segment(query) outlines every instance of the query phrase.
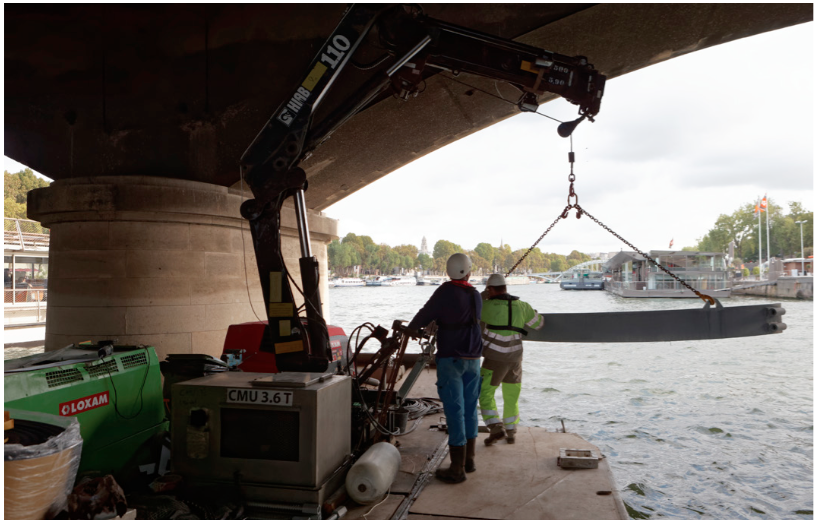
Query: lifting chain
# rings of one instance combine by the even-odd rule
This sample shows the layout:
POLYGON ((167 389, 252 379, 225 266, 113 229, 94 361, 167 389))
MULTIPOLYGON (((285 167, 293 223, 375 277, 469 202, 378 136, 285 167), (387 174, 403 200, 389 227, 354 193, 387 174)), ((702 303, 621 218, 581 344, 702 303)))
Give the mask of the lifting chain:
POLYGON ((577 214, 583 213, 599 225, 642 256, 647 260, 655 265, 669 275, 704 301, 711 305, 715 304, 715 300, 711 297, 698 291, 693 288, 682 279, 676 275, 645 253, 639 250, 633 245, 616 233, 610 228, 584 210, 578 205, 573 206, 578 210, 577 214))
POLYGON ((679 277, 645 253, 641 251, 600 221, 591 215, 578 204, 578 196, 574 190, 574 182, 576 177, 573 171, 573 167, 575 160, 575 156, 573 150, 573 142, 571 137, 571 150, 569 154, 570 172, 568 177, 569 183, 569 192, 567 200, 567 205, 561 213, 506 274, 507 278, 523 261, 556 224, 559 220, 567 218, 571 209, 577 209, 576 218, 580 219, 583 214, 587 216, 601 227, 609 232, 633 250, 666 273, 701 299, 710 305, 715 304, 715 300, 711 297, 696 290, 679 277), (573 196, 574 202, 570 202, 573 196))

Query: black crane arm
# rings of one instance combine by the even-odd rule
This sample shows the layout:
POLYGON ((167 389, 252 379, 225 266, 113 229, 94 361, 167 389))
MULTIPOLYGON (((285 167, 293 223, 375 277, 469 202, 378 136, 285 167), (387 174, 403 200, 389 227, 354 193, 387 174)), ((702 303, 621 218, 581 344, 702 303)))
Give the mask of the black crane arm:
POLYGON ((288 99, 282 102, 245 152, 241 160, 242 173, 255 197, 242 205, 242 215, 250 221, 262 289, 270 320, 260 350, 276 353, 283 370, 323 370, 329 361, 331 353, 318 290, 318 262, 311 252, 304 193, 307 185, 306 174, 297 165, 345 122, 389 91, 404 99, 417 94, 424 80, 434 69, 447 70, 456 76, 463 72, 511 83, 522 92, 517 104, 522 111, 537 111, 539 94, 554 93, 579 106, 579 114, 592 120, 599 111, 606 77, 595 70, 585 57, 570 57, 468 29, 427 17, 410 6, 350 5, 339 24, 313 59, 303 80, 288 99), (316 110, 337 83, 352 57, 376 32, 380 48, 386 53, 368 80, 318 122, 313 122, 316 110), (300 268, 305 301, 306 327, 296 311, 280 244, 280 211, 283 200, 294 196, 301 248, 300 268))
POLYGON ((510 83, 522 92, 517 104, 522 111, 537 111, 537 97, 546 93, 557 94, 579 107, 579 113, 592 119, 599 112, 606 79, 582 56, 570 57, 465 28, 406 11, 402 6, 381 7, 367 4, 350 6, 335 30, 315 56, 303 80, 288 99, 281 103, 241 158, 245 178, 251 186, 259 184, 273 173, 292 169, 304 156, 309 154, 344 122, 366 107, 380 95, 390 89, 404 99, 415 93, 429 69, 449 70, 456 75, 464 72, 510 83), (381 44, 386 46, 390 57, 368 82, 319 123, 313 126, 312 116, 349 62, 350 57, 359 49, 373 29, 377 29, 381 44))

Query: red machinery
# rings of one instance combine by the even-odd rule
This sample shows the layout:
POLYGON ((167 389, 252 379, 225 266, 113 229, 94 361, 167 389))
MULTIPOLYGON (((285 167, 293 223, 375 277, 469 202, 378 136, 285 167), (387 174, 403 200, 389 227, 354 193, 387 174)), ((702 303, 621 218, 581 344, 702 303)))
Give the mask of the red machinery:
MULTIPOLYGON (((236 350, 245 350, 241 356, 241 361, 236 367, 243 371, 251 372, 280 373, 276 360, 276 354, 260 351, 261 343, 268 320, 231 325, 228 329, 223 350, 225 356, 236 350)), ((332 353, 330 369, 334 370, 339 366, 344 366, 346 362, 343 352, 347 345, 348 338, 343 329, 339 327, 327 325, 332 353)))

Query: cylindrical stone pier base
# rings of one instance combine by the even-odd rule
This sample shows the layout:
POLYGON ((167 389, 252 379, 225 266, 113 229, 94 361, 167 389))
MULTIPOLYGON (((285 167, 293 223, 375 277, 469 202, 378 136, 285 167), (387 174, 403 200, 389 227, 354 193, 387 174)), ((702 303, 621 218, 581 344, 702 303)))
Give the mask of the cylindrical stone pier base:
MULTIPOLYGON (((75 342, 87 340, 117 339, 119 344, 143 344, 155 347, 161 359, 169 353, 201 353, 220 356, 228 325, 266 319, 249 225, 239 214, 240 203, 250 196, 222 186, 184 180, 133 176, 64 179, 29 194, 28 215, 51 229, 45 349, 53 350, 75 342)), ((324 314, 329 321, 328 293, 327 244, 337 237, 337 222, 318 213, 309 214, 311 248, 319 263, 324 314)), ((298 233, 292 205, 282 210, 282 249, 288 269, 300 283, 298 233)), ((297 304, 303 300, 295 289, 297 304)))

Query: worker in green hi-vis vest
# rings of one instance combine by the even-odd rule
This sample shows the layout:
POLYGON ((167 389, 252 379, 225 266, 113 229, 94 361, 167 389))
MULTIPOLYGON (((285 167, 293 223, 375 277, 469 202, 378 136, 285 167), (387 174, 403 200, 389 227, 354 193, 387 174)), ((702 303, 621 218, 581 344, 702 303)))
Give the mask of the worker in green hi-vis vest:
POLYGON ((481 317, 484 360, 481 367, 481 389, 479 401, 482 416, 490 431, 490 436, 483 441, 488 446, 492 445, 503 438, 511 445, 515 442, 516 427, 519 422, 519 399, 521 391, 523 350, 522 337, 529 329, 538 330, 545 326, 544 318, 527 303, 514 296, 508 294, 504 277, 500 274, 492 274, 487 281, 487 289, 480 295, 484 298, 481 317), (495 392, 501 384, 504 405, 502 421, 500 418, 495 400, 495 392))

